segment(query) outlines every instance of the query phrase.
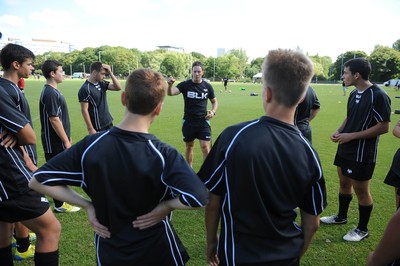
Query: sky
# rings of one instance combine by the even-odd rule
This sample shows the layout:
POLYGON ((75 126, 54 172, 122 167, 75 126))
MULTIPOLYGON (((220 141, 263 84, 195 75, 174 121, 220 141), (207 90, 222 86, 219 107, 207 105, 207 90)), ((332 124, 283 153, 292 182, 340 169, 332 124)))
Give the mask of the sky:
POLYGON ((27 40, 36 39, 45 39, 72 43, 79 49, 86 47, 98 47, 103 45, 120 46, 147 51, 155 50, 159 46, 168 45, 183 48, 185 52, 198 52, 206 56, 217 57, 217 48, 234 49, 241 49, 245 51, 250 60, 259 57, 264 57, 269 50, 278 48, 299 49, 310 55, 329 56, 335 61, 339 55, 348 51, 361 50, 369 55, 377 44, 392 47, 393 43, 400 38, 400 0, 227 0, 64 0, 60 1, 50 0, 0 0, 0 30, 3 36, 2 41, 12 38, 27 40))

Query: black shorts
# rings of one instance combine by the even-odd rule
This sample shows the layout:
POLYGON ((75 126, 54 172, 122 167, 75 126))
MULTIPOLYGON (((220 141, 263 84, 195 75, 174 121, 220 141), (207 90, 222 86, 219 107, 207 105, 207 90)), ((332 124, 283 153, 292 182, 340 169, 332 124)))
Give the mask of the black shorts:
POLYGON ((393 161, 390 169, 384 181, 384 183, 395 187, 398 188, 400 188, 400 149, 398 149, 393 157, 393 161))
POLYGON ((375 163, 364 163, 356 162, 345 159, 341 157, 336 154, 334 162, 334 165, 341 167, 342 175, 358 181, 366 181, 371 179, 374 171, 375 165, 375 163))
POLYGON ((195 121, 187 121, 183 120, 182 127, 183 140, 186 142, 190 142, 195 140, 196 139, 207 141, 211 141, 211 129, 209 120, 195 121))
POLYGON ((18 197, 0 202, 0 221, 11 223, 32 219, 36 218, 44 214, 49 208, 49 203, 47 199, 44 195, 37 192, 33 190, 29 189, 27 193, 22 194, 18 197))

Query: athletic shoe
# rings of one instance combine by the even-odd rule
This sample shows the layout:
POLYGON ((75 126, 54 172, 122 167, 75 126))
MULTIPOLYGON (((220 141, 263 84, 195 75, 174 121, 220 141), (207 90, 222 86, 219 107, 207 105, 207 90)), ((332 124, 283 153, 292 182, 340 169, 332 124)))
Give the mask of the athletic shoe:
POLYGON ((71 205, 65 202, 64 202, 62 206, 60 207, 55 207, 54 210, 55 212, 62 213, 70 213, 79 211, 80 209, 79 207, 71 205))
POLYGON ((25 252, 21 252, 21 253, 16 250, 15 251, 14 259, 18 261, 24 260, 26 259, 33 258, 35 253, 35 247, 34 245, 30 245, 28 249, 25 252))
MULTIPOLYGON (((36 234, 32 232, 30 232, 29 235, 29 240, 32 242, 36 240, 36 234)), ((15 238, 15 234, 12 241, 12 247, 17 247, 16 239, 15 238)))
POLYGON ((340 218, 336 215, 331 215, 333 216, 329 216, 321 217, 320 220, 321 222, 327 224, 345 224, 347 223, 347 219, 340 218))
POLYGON ((369 232, 367 231, 363 231, 357 228, 355 228, 351 230, 343 237, 344 240, 354 242, 358 242, 369 236, 369 232))

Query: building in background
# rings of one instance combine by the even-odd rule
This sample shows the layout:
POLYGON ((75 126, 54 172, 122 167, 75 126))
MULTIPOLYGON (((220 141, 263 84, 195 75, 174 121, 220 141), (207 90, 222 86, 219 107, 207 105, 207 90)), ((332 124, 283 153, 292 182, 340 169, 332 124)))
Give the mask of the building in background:
POLYGON ((49 51, 53 52, 57 52, 68 53, 73 51, 76 50, 75 45, 72 44, 68 42, 57 41, 51 40, 41 39, 37 39, 25 40, 17 38, 9 38, 6 40, 0 40, 0 50, 6 45, 9 43, 17 44, 25 47, 32 51, 35 55, 39 55, 49 51))

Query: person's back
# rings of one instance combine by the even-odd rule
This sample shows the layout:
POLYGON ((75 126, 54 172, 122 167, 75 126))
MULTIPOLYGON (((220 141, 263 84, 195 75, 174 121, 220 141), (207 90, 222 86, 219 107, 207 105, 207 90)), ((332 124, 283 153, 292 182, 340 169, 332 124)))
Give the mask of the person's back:
POLYGON ((201 168, 198 174, 210 191, 210 202, 207 206, 205 215, 207 235, 207 259, 210 264, 233 265, 299 265, 299 259, 306 250, 319 224, 319 215, 326 206, 325 182, 318 156, 308 141, 303 138, 294 124, 294 115, 298 104, 303 96, 313 74, 312 62, 301 53, 288 50, 272 50, 266 57, 263 64, 263 75, 264 81, 263 102, 265 115, 259 119, 235 125, 227 128, 219 136, 201 168), (302 224, 296 225, 296 207, 300 208, 302 224), (218 242, 218 219, 222 217, 218 242), (281 77, 291 76, 284 84, 281 77))
POLYGON ((306 94, 303 101, 299 104, 296 110, 295 123, 304 136, 312 143, 312 130, 310 125, 310 121, 314 118, 319 111, 320 107, 320 103, 313 88, 310 86, 307 90, 306 94))

